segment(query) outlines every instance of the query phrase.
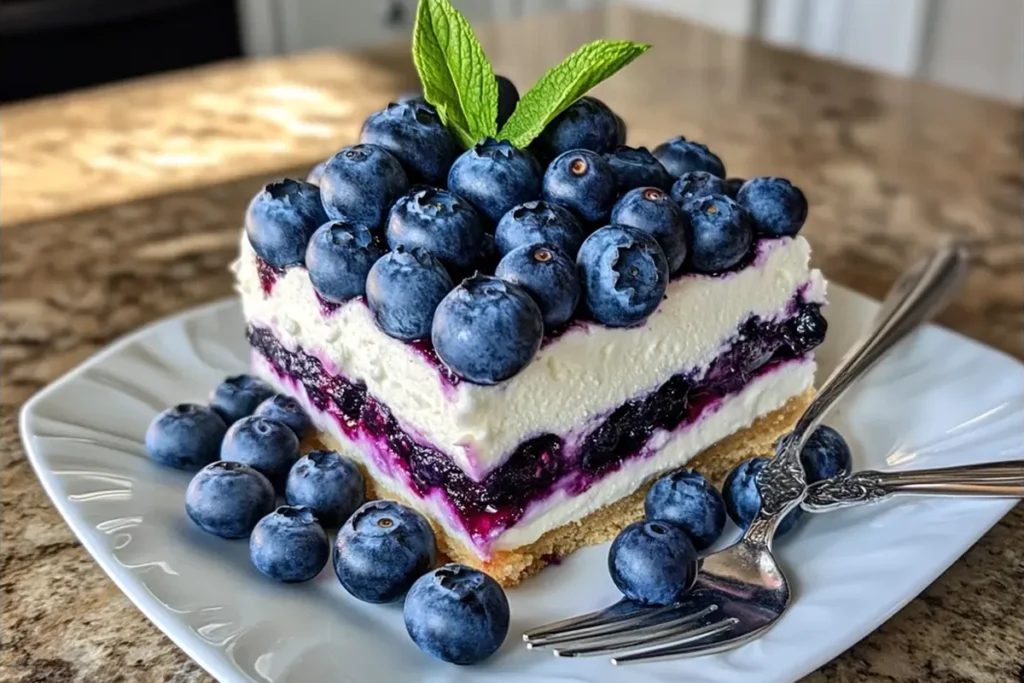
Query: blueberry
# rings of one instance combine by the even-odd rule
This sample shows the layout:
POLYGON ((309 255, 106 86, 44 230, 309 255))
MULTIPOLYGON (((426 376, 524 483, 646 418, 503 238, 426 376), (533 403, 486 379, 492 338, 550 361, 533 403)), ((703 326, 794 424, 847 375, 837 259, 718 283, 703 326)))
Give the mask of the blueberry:
POLYGON ((185 500, 186 511, 191 520, 204 531, 225 538, 243 538, 248 536, 261 518, 273 511, 275 503, 275 493, 272 485, 265 476, 246 464, 236 462, 218 461, 206 466, 193 477, 186 491, 185 500))
POLYGON ((275 394, 273 388, 257 378, 250 375, 243 374, 227 378, 213 390, 210 399, 210 407, 217 412, 228 426, 240 419, 253 414, 261 403, 275 394))
POLYGON ((389 246, 393 249, 401 246, 408 250, 418 247, 430 252, 443 264, 454 271, 465 272, 472 269, 481 251, 484 231, 478 214, 470 204, 448 191, 426 187, 418 187, 398 200, 390 211, 386 226, 386 236, 389 246))
POLYGON ((827 321, 820 311, 820 305, 802 305, 795 315, 787 320, 783 325, 783 338, 793 354, 799 356, 815 348, 823 343, 828 329, 827 321))
POLYGON ((306 264, 310 280, 314 288, 321 297, 331 302, 340 303, 365 293, 366 279, 372 266, 382 253, 369 228, 363 225, 340 220, 326 223, 315 232, 309 243, 306 255, 306 264))
POLYGON ((632 227, 648 233, 655 238, 665 255, 670 273, 675 273, 683 264, 687 251, 686 219, 681 208, 663 190, 653 187, 641 187, 628 191, 615 205, 611 214, 611 223, 632 227))
MULTIPOLYGON (((852 453, 847 443, 840 433, 832 427, 821 425, 809 437, 800 454, 807 481, 811 483, 840 475, 849 474, 852 470, 852 453)), ((777 456, 781 453, 790 436, 788 434, 776 441, 775 449, 777 456)))
POLYGON ((756 177, 744 183, 736 196, 737 203, 747 211, 761 234, 773 237, 795 236, 803 226, 808 214, 808 204, 804 193, 787 179, 776 177, 756 177))
POLYGON ((678 177, 693 171, 704 171, 724 179, 726 174, 724 165, 719 157, 710 151, 707 146, 696 142, 688 141, 682 136, 676 136, 659 145, 653 150, 653 154, 663 165, 672 177, 678 177))
POLYGON ((615 115, 616 123, 616 146, 625 146, 627 141, 628 127, 624 120, 617 114, 615 115))
POLYGON ((402 164, 410 181, 436 185, 444 183, 451 165, 458 153, 457 142, 441 121, 435 109, 427 103, 416 101, 408 101, 399 103, 391 103, 385 109, 370 115, 364 123, 360 136, 360 142, 378 145, 388 151, 402 164))
POLYGON ((671 522, 685 531, 698 551, 705 550, 716 542, 721 535, 726 521, 725 503, 720 493, 702 474, 693 470, 682 469, 659 478, 648 491, 645 501, 645 516, 649 519, 655 519, 671 522))
POLYGON ((260 572, 269 578, 288 583, 308 581, 316 577, 326 565, 330 555, 330 543, 327 535, 310 508, 302 506, 282 506, 261 519, 256 525, 250 538, 250 557, 253 564, 260 572))
MULTIPOLYGON (((729 517, 741 528, 746 530, 757 514, 760 507, 760 497, 756 489, 756 477, 768 461, 767 457, 758 457, 741 462, 728 476, 723 486, 722 494, 729 517)), ((778 527, 776 536, 781 536, 792 530, 803 515, 803 511, 798 508, 788 514, 778 527)))
POLYGON ((433 320, 431 337, 434 348, 441 360, 460 377, 477 384, 496 384, 518 373, 536 354, 543 337, 543 323, 541 311, 524 288, 491 276, 476 275, 465 280, 448 294, 438 307, 433 320))
POLYGON ((738 265, 750 254, 754 241, 754 228, 746 212, 734 201, 723 195, 710 195, 689 202, 682 207, 690 226, 691 240, 690 262, 694 271, 702 273, 714 273, 728 270, 738 265))
POLYGON ((416 511, 391 501, 378 500, 367 503, 354 512, 338 533, 333 560, 335 573, 343 587, 355 597, 365 602, 380 603, 394 602, 402 598, 417 579, 430 569, 436 558, 435 536, 428 522, 416 511))
POLYGON ((593 225, 606 221, 617 196, 615 177, 607 161, 597 153, 582 149, 576 149, 564 153, 551 162, 544 174, 543 183, 543 198, 550 203, 563 206, 571 210, 585 222, 593 225))
POLYGON ((300 440, 312 426, 310 419, 297 399, 283 394, 278 394, 263 401, 257 408, 253 415, 282 422, 293 431, 300 440))
POLYGON ((411 588, 405 600, 403 614, 407 631, 414 642, 422 651, 442 661, 460 665, 471 665, 485 660, 500 648, 508 633, 510 617, 509 605, 504 592, 494 579, 481 571, 459 564, 447 564, 420 577, 411 588))
POLYGON ((634 148, 623 146, 619 146, 611 153, 605 156, 614 174, 619 194, 623 194, 635 188, 642 187, 655 187, 668 192, 672 185, 673 180, 664 167, 645 147, 634 148))
POLYGON ((515 109, 520 97, 518 90, 511 80, 506 77, 499 75, 495 76, 498 86, 498 106, 496 123, 499 130, 511 116, 515 109))
POLYGON ((742 186, 746 182, 745 178, 732 177, 725 180, 725 190, 722 192, 731 198, 736 199, 738 193, 742 186))
POLYGON ((227 429, 224 420, 211 408, 195 404, 179 404, 160 413, 149 423, 144 439, 146 451, 154 460, 163 465, 180 469, 195 469, 206 465, 218 459, 221 441, 227 429))
POLYGON ((612 580, 626 598, 648 605, 665 605, 676 601, 688 590, 695 580, 698 568, 697 553, 685 531, 672 523, 660 520, 637 521, 626 527, 614 540, 609 551, 608 565, 612 580))
POLYGON ((569 106, 551 121, 534 142, 533 146, 539 153, 541 159, 550 160, 570 150, 586 149, 599 154, 610 152, 618 143, 620 130, 616 115, 601 101, 593 97, 584 96, 569 106))
POLYGON ((310 184, 319 186, 325 168, 329 160, 325 160, 318 163, 310 169, 305 180, 310 184))
POLYGON ((334 451, 314 450, 299 459, 288 474, 285 490, 285 497, 289 505, 305 506, 311 509, 323 526, 330 528, 340 527, 365 501, 366 484, 361 470, 349 458, 344 458, 334 451))
POLYGON ((669 274, 667 261, 661 248, 650 234, 630 227, 611 225, 596 231, 588 237, 580 249, 577 259, 583 291, 583 300, 586 308, 597 321, 612 327, 624 327, 642 322, 657 308, 666 290, 669 274))
POLYGON ((283 179, 268 184, 252 199, 246 211, 245 226, 247 237, 255 253, 264 261, 274 268, 281 269, 303 263, 307 243, 314 232, 327 218, 320 197, 320 189, 315 185, 299 180, 283 179))
POLYGON ((542 174, 540 166, 529 152, 517 149, 508 142, 486 138, 465 152, 456 159, 448 174, 448 186, 451 191, 471 203, 481 215, 495 223, 508 211, 518 204, 540 196, 542 174))
POLYGON ((289 471, 299 457, 299 442, 293 431, 284 423, 258 416, 252 416, 239 420, 229 428, 221 446, 221 459, 227 461, 241 462, 254 468, 268 478, 275 487, 282 488, 289 471))
POLYGON ((580 287, 575 262, 552 244, 534 244, 520 247, 508 253, 500 262, 495 273, 497 277, 522 286, 536 302, 541 312, 545 329, 552 329, 563 325, 572 317, 579 299, 580 287))
POLYGON ((372 228, 380 227, 392 203, 408 190, 409 182, 399 161, 384 148, 371 144, 358 144, 341 149, 328 161, 320 183, 321 197, 325 211, 330 219, 357 223, 372 228))
POLYGON ((366 281, 367 304, 378 326, 391 337, 404 340, 420 339, 429 336, 435 310, 443 298, 454 286, 444 266, 429 252, 419 247, 407 250, 400 245, 375 263, 371 269, 366 281))
POLYGON ((516 248, 531 244, 546 243, 554 245, 570 255, 576 255, 585 237, 583 229, 570 211, 560 206, 542 201, 530 201, 515 207, 503 216, 498 223, 495 234, 495 245, 500 255, 504 256, 516 248))
POLYGON ((715 194, 726 194, 727 183, 717 176, 703 171, 694 171, 685 174, 678 178, 671 187, 671 197, 681 206, 692 200, 715 194))

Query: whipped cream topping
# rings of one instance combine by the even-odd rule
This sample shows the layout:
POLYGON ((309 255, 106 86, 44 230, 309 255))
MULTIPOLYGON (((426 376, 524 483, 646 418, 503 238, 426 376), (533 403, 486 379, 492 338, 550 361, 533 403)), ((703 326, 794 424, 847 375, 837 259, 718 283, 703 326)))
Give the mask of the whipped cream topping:
POLYGON ((797 293, 807 302, 824 302, 826 284, 819 271, 809 268, 810 245, 801 237, 762 241, 757 259, 743 270, 720 277, 689 275, 671 281, 664 301, 643 325, 626 329, 609 328, 595 323, 578 323, 542 347, 531 363, 511 379, 494 386, 449 382, 430 359, 414 346, 388 337, 376 326, 363 299, 354 299, 328 313, 321 305, 303 267, 292 268, 279 275, 268 296, 262 289, 257 258, 244 235, 235 273, 247 321, 271 327, 284 344, 299 346, 321 358, 327 370, 366 384, 368 391, 389 406, 408 432, 419 434, 446 454, 473 479, 481 480, 524 440, 543 433, 567 434, 583 423, 660 384, 685 368, 700 376, 747 317, 782 318, 797 293))

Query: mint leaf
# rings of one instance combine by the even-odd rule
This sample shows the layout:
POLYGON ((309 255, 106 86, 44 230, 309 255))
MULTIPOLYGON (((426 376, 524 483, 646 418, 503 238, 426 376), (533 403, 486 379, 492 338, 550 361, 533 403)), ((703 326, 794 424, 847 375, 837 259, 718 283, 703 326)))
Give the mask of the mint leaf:
POLYGON ((516 147, 524 148, 541 133, 547 124, 570 105, 599 83, 614 74, 649 49, 650 45, 621 41, 598 40, 583 46, 545 74, 519 101, 515 110, 498 135, 498 139, 506 139, 516 147))
POLYGON ((482 138, 495 136, 498 99, 498 89, 493 70, 468 21, 446 0, 420 0, 413 37, 413 59, 422 83, 425 99, 436 108, 443 122, 456 136, 465 147, 470 147, 482 138))

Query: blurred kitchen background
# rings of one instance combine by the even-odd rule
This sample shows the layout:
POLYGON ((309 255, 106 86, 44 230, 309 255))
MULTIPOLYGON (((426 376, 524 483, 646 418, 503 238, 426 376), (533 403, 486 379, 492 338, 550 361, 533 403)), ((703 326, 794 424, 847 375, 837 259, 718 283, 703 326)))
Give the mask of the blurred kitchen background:
MULTIPOLYGON (((0 101, 11 101, 242 56, 266 56, 322 48, 365 49, 409 38, 417 0, 0 0, 0 101)), ((754 36, 771 43, 872 69, 929 81, 1013 103, 1024 101, 1024 0, 454 0, 473 22, 494 22, 548 12, 588 8, 610 2, 629 2, 732 34, 754 36)))

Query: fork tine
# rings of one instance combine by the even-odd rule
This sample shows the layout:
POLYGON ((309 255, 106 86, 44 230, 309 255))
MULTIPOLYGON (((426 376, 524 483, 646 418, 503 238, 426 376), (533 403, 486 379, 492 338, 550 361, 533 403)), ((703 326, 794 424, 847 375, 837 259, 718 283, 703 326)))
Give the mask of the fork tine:
POLYGON ((626 599, 622 599, 608 607, 588 613, 554 622, 541 626, 523 633, 523 640, 528 643, 539 637, 565 633, 587 627, 595 626, 599 624, 610 624, 631 619, 641 612, 645 614, 661 608, 650 608, 626 599))
MULTIPOLYGON (((677 604, 663 606, 651 607, 626 615, 608 620, 596 622, 588 622, 576 628, 565 629, 551 632, 545 635, 531 637, 527 642, 527 649, 544 647, 555 644, 582 640, 600 636, 608 636, 628 631, 679 609, 677 604)), ((660 621, 655 623, 664 623, 660 621)))
POLYGON ((545 637, 541 640, 531 641, 527 646, 531 649, 556 645, 571 646, 586 644, 612 643, 624 640, 634 640, 645 634, 653 633, 664 634, 677 627, 704 618, 718 608, 714 604, 696 612, 673 605, 666 610, 660 608, 655 614, 670 617, 651 624, 639 625, 655 617, 654 613, 645 615, 645 619, 624 625, 620 622, 600 627, 596 627, 545 637))
POLYGON ((641 652, 664 644, 678 647, 682 644, 702 640, 710 636, 729 630, 739 620, 734 617, 730 617, 701 625, 681 631, 674 627, 671 632, 659 634, 634 635, 628 640, 621 639, 614 643, 602 643, 575 648, 557 648, 553 650, 555 656, 564 657, 602 656, 642 648, 641 652))
POLYGON ((663 640, 638 649, 634 648, 630 651, 611 658, 611 663, 616 666, 636 663, 668 660, 715 653, 738 646, 765 630, 764 628, 748 632, 737 633, 733 631, 733 627, 739 620, 733 617, 719 622, 698 636, 683 637, 663 640))

